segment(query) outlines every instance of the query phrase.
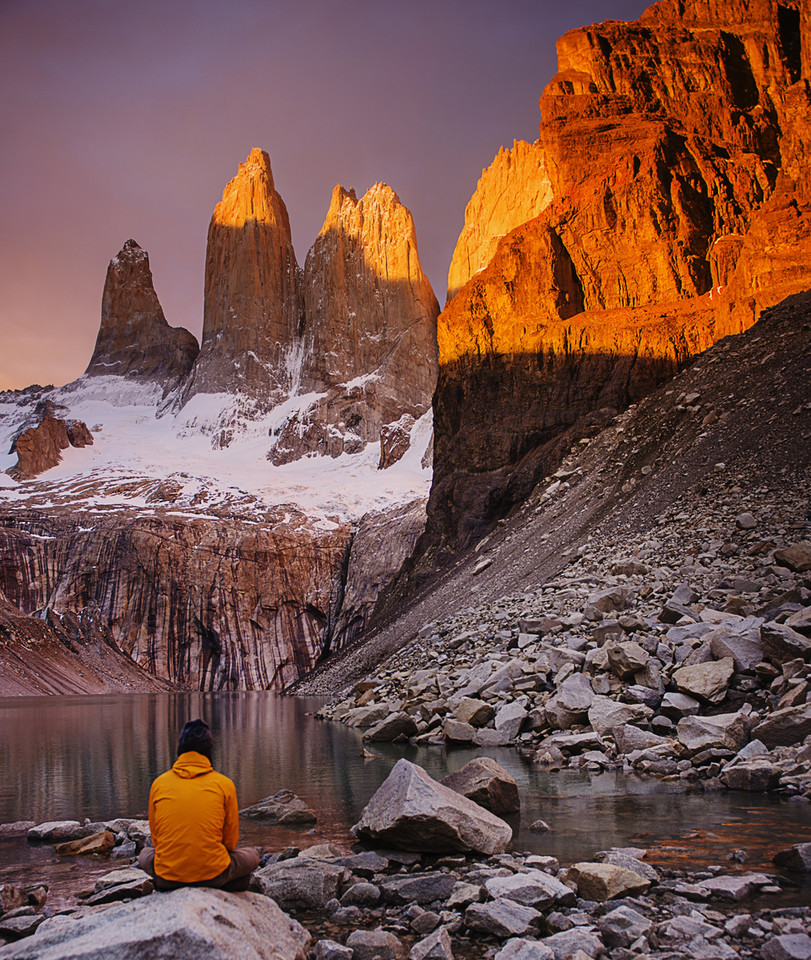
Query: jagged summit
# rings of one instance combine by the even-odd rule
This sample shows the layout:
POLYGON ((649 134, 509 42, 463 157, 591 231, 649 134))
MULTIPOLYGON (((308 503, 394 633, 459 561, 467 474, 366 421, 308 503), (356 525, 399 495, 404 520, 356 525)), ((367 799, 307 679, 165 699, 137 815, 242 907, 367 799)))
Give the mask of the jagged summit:
POLYGON ((148 254, 131 238, 109 263, 102 299, 101 323, 94 351, 84 376, 120 376, 142 381, 156 381, 172 386, 187 375, 198 353, 198 344, 193 335, 183 328, 174 328, 168 324, 154 289, 148 254))
POLYGON ((254 148, 226 187, 210 221, 206 259, 203 335, 200 356, 184 389, 183 402, 198 393, 245 393, 263 400, 276 399, 287 389, 285 356, 299 332, 302 306, 300 274, 293 247, 287 209, 274 185, 269 156, 264 150, 254 148))

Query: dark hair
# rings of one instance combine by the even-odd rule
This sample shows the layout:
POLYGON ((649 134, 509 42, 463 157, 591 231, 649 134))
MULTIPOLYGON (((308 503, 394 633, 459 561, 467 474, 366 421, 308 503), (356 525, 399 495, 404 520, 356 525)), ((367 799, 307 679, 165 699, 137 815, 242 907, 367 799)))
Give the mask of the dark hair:
POLYGON ((195 751, 205 756, 210 760, 211 756, 213 739, 209 726, 201 719, 196 719, 186 723, 182 729, 179 738, 177 751, 178 755, 190 751, 195 751))

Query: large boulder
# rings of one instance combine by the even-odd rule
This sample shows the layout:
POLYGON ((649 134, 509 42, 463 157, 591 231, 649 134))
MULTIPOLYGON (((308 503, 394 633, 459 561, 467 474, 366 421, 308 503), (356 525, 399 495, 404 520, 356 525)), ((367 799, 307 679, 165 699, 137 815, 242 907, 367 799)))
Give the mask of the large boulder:
POLYGON ((734 714, 722 714, 710 717, 688 716, 682 718, 677 725, 677 736, 682 745, 692 754, 708 748, 724 749, 738 751, 748 740, 748 724, 745 716, 739 712, 734 714))
POLYGON ((794 707, 786 707, 771 714, 754 728, 753 736, 760 740, 769 748, 798 743, 811 733, 811 704, 804 704, 794 707))
POLYGON ((493 759, 488 757, 479 757, 470 761, 459 770, 446 776, 440 783, 486 808, 497 816, 518 812, 520 808, 520 800, 517 784, 513 777, 493 759))
POLYGON ((263 799, 252 805, 240 811, 240 816, 265 823, 288 825, 292 824, 313 823, 317 821, 316 815, 303 800, 287 789, 278 792, 274 795, 263 799))
POLYGON ((555 695, 548 701, 545 707, 546 719, 553 728, 565 730, 569 729, 572 725, 586 721, 589 709, 595 699, 595 695, 588 677, 581 673, 573 673, 560 684, 555 695))
POLYGON ((591 724, 595 732, 602 736, 612 733, 615 728, 633 724, 646 723, 652 714, 652 709, 641 704, 624 704, 605 696, 596 696, 593 701, 588 711, 588 720, 591 724))
POLYGON ((270 897, 284 908, 323 909, 329 900, 337 897, 342 884, 348 877, 349 871, 343 866, 308 857, 296 857, 267 865, 254 873, 252 882, 265 896, 270 897))
POLYGON ((359 822, 351 829, 358 838, 378 845, 418 851, 475 851, 489 855, 505 851, 512 837, 512 830, 505 822, 472 801, 434 780, 421 768, 401 758, 388 777, 363 810, 359 822))
POLYGON ((761 626, 760 634, 765 657, 773 663, 778 666, 798 658, 808 660, 811 655, 811 640, 787 625, 768 621, 761 626))
POLYGON ((673 675, 673 679, 681 692, 709 702, 719 702, 725 698, 730 678, 734 671, 734 661, 732 657, 726 657, 720 660, 699 663, 676 670, 673 675))
POLYGON ((785 548, 774 550, 774 559, 780 564, 796 572, 803 572, 811 570, 811 541, 800 541, 792 544, 785 548))
POLYGON ((574 881, 577 885, 579 896, 584 899, 602 902, 620 897, 634 896, 645 893, 651 885, 651 881, 632 871, 611 863, 580 862, 573 865, 568 872, 568 878, 574 881))
POLYGON ((726 624, 722 624, 705 636, 704 642, 708 644, 713 657, 717 660, 729 657, 733 658, 735 671, 753 670, 756 664, 763 660, 764 653, 760 628, 756 626, 751 626, 744 630, 736 629, 726 624))
POLYGON ((234 894, 212 889, 183 888, 178 890, 148 897, 73 919, 67 916, 57 916, 45 922, 34 935, 0 950, 3 960, 121 960, 141 960, 145 957, 181 957, 185 960, 230 960, 235 957, 245 960, 304 960, 311 937, 300 924, 285 914, 272 900, 255 893, 234 894))

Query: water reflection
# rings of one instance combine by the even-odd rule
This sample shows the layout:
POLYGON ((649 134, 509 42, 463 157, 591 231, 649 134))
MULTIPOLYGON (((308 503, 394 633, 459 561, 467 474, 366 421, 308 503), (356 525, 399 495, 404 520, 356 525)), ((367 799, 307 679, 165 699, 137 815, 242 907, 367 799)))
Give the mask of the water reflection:
MULTIPOLYGON (((767 866, 774 849, 810 838, 811 805, 740 793, 702 793, 654 780, 642 780, 610 772, 592 776, 568 771, 552 774, 535 769, 507 748, 478 751, 379 746, 365 756, 358 731, 313 719, 318 701, 282 698, 263 693, 234 692, 90 697, 14 698, 0 701, 0 822, 88 817, 94 819, 145 815, 150 782, 173 762, 177 734, 186 720, 200 716, 210 724, 215 737, 214 765, 235 780, 242 807, 287 787, 303 798, 319 815, 313 838, 350 842, 349 827, 400 756, 408 756, 438 780, 483 751, 501 763, 518 781, 522 799, 522 815, 514 821, 514 848, 555 855, 566 864, 613 845, 663 846, 662 858, 690 864, 701 847, 701 857, 722 863, 735 846, 751 850, 747 868, 767 866), (547 834, 531 833, 528 826, 539 818, 553 826, 547 834), (684 846, 684 838, 699 830, 701 834, 684 846)), ((292 842, 302 845, 302 832, 242 824, 243 841, 280 847, 292 842)))

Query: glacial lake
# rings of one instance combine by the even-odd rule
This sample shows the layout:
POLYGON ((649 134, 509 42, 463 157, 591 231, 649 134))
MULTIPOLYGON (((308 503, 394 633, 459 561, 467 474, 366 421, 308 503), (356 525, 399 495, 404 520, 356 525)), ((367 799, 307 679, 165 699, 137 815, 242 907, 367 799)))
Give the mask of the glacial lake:
MULTIPOLYGON (((557 856, 563 865, 589 858, 594 852, 614 846, 647 846, 650 862, 696 869, 719 863, 726 870, 774 870, 769 858, 780 848, 811 839, 811 804, 762 795, 734 792, 710 792, 618 772, 540 771, 509 748, 483 750, 416 748, 406 745, 362 745, 360 731, 314 719, 321 701, 239 692, 0 699, 0 824, 24 820, 145 818, 150 782, 172 764, 177 733, 187 718, 203 717, 215 733, 214 765, 233 779, 243 808, 286 787, 304 799, 319 815, 315 828, 273 828, 242 821, 240 840, 277 850, 289 845, 302 847, 327 840, 351 844, 350 827, 401 755, 417 763, 438 780, 482 752, 498 760, 518 781, 522 802, 521 816, 513 820, 513 849, 557 856), (552 829, 542 834, 530 832, 529 825, 542 818, 552 829), (728 859, 734 850, 746 851, 743 865, 728 859)), ((82 867, 59 865, 51 847, 30 845, 20 836, 0 839, 0 882, 18 877, 26 882, 82 867)), ((811 888, 798 891, 801 901, 811 903, 811 888)))

